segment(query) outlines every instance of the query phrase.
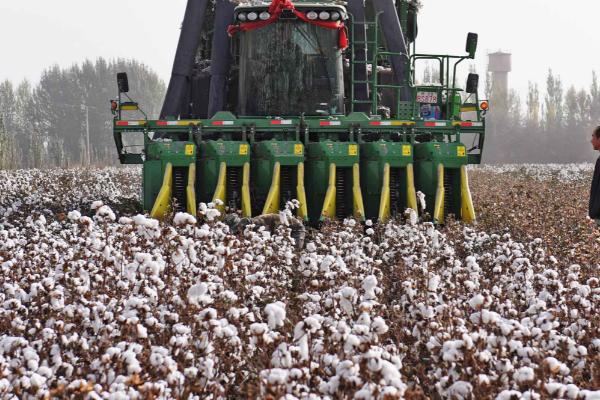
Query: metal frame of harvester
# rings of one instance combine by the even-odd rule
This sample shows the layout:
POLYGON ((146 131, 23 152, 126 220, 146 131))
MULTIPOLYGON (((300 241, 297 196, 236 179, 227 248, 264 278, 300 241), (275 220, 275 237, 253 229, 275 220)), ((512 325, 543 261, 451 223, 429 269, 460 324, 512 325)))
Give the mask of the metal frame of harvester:
POLYGON ((195 215, 198 202, 215 202, 221 209, 240 210, 245 217, 277 212, 291 199, 298 199, 297 217, 313 223, 328 219, 349 217, 385 221, 409 208, 417 209, 417 190, 426 195, 426 209, 439 224, 450 213, 469 223, 475 219, 466 170, 467 164, 480 163, 484 142, 486 102, 477 98, 478 75, 470 74, 464 96, 456 85, 457 65, 475 56, 478 35, 468 34, 466 56, 416 54, 415 48, 418 4, 411 0, 351 0, 346 4, 323 1, 293 3, 288 0, 274 0, 269 4, 235 5, 227 0, 189 0, 170 82, 159 120, 124 118, 140 108, 127 97, 128 85, 126 74, 118 75, 119 99, 113 101, 114 137, 122 164, 143 164, 143 207, 159 219, 173 206, 195 215), (414 85, 415 62, 422 59, 439 61, 440 85, 414 85), (305 103, 292 86, 300 74, 306 99, 324 94, 323 111, 305 103), (292 107, 292 100, 304 108, 281 115, 277 113, 292 107), (335 35, 337 49, 320 45, 335 35), (329 94, 344 103, 339 107, 327 103, 329 94), (248 82, 258 69, 264 82, 248 82), (467 138, 474 144, 469 148, 462 142, 467 138), (310 60, 329 65, 322 68, 310 60))

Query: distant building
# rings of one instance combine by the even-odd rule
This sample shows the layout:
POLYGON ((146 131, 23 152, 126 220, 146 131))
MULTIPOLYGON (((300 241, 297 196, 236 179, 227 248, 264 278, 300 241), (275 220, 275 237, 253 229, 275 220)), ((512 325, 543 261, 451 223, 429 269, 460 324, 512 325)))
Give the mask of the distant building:
POLYGON ((512 71, 512 67, 511 54, 500 51, 488 54, 489 59, 488 66, 488 71, 492 73, 492 93, 506 97, 508 93, 508 73, 512 71))

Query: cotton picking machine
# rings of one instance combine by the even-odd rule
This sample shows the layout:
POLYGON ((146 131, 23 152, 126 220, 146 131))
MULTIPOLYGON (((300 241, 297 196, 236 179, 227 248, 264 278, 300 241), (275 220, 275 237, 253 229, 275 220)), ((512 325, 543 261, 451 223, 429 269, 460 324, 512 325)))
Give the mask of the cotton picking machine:
POLYGON ((275 213, 291 199, 298 200, 297 217, 314 224, 325 219, 349 217, 385 221, 409 208, 418 210, 417 191, 425 194, 426 211, 440 224, 449 213, 469 223, 475 219, 465 166, 480 162, 484 142, 486 101, 478 99, 478 76, 470 73, 464 90, 457 86, 457 68, 461 62, 475 57, 478 35, 469 32, 465 55, 418 54, 416 48, 418 4, 413 0, 367 0, 294 2, 287 0, 235 4, 227 0, 188 0, 185 15, 167 94, 159 120, 136 117, 141 110, 129 97, 127 74, 118 74, 119 99, 113 101, 114 137, 122 164, 143 164, 143 208, 159 219, 172 207, 196 215, 198 204, 213 202, 223 210, 238 210, 246 217, 275 213), (417 85, 415 77, 417 64, 432 63, 439 69, 439 82, 417 85))

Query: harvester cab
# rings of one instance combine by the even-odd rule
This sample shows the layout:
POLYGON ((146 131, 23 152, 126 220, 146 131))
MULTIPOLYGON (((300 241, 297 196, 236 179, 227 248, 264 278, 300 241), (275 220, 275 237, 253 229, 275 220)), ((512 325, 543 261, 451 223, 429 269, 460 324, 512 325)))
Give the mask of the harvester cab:
POLYGON ((477 74, 470 74, 464 91, 456 86, 458 64, 475 56, 478 35, 468 34, 465 56, 418 54, 416 49, 418 2, 411 0, 351 0, 346 4, 327 1, 293 3, 289 0, 235 5, 228 0, 216 0, 212 8, 207 0, 189 0, 171 78, 159 120, 125 118, 121 111, 138 105, 121 97, 128 89, 126 75, 118 76, 119 98, 115 110, 114 135, 121 163, 143 163, 143 206, 154 217, 162 217, 172 207, 195 215, 198 202, 213 202, 222 210, 240 211, 244 217, 276 213, 291 200, 297 200, 296 216, 310 223, 344 217, 385 221, 409 208, 418 211, 417 190, 425 194, 425 210, 440 224, 449 213, 468 222, 475 218, 467 177, 467 164, 480 162, 484 142, 486 102, 480 105, 477 74), (435 85, 414 83, 419 60, 436 61, 441 81, 435 85), (136 155, 129 154, 127 136, 135 134, 143 150, 136 155), (467 138, 474 140, 469 149, 462 142, 467 138))

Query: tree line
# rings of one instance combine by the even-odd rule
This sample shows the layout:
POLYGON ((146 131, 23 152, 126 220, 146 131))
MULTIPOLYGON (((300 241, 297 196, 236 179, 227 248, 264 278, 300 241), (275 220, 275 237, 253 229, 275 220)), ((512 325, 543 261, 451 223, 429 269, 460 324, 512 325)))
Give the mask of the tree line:
POLYGON ((26 81, 14 86, 10 81, 0 82, 0 169, 62 167, 94 164, 99 166, 118 162, 112 134, 112 115, 110 111, 110 100, 116 97, 116 72, 127 72, 130 78, 131 95, 151 118, 158 116, 165 91, 165 85, 155 72, 137 61, 120 59, 111 61, 100 58, 94 61, 89 60, 65 69, 55 66, 44 71, 38 84, 34 85, 26 81))
POLYGON ((592 72, 589 88, 576 89, 573 85, 566 90, 560 77, 549 70, 542 90, 538 84, 530 83, 524 101, 513 89, 506 93, 492 89, 491 76, 487 78, 485 91, 491 107, 487 116, 486 145, 483 154, 483 162, 488 163, 561 163, 594 161, 596 157, 590 143, 591 133, 594 127, 600 125, 600 87, 597 74, 592 72))
MULTIPOLYGON (((89 61, 64 69, 54 66, 44 71, 38 84, 34 86, 25 81, 15 86, 9 81, 0 82, 0 169, 25 168, 61 167, 94 164, 117 164, 117 157, 112 135, 112 118, 109 101, 116 95, 116 72, 128 72, 130 79, 131 95, 152 119, 158 116, 165 91, 165 84, 152 70, 137 61, 129 60, 108 61, 100 57, 95 61, 89 61), (89 142, 88 146, 87 128, 89 128, 89 142)), ((597 74, 592 72, 590 87, 577 90, 573 85, 566 90, 561 79, 549 69, 543 89, 532 82, 523 100, 514 89, 504 93, 493 89, 491 76, 487 77, 484 91, 492 106, 487 116, 486 142, 483 157, 484 163, 509 163, 513 162, 544 163, 586 162, 593 161, 595 156, 589 141, 593 127, 600 125, 600 87, 597 74)), ((436 70, 425 69, 424 81, 435 80, 436 70)))

